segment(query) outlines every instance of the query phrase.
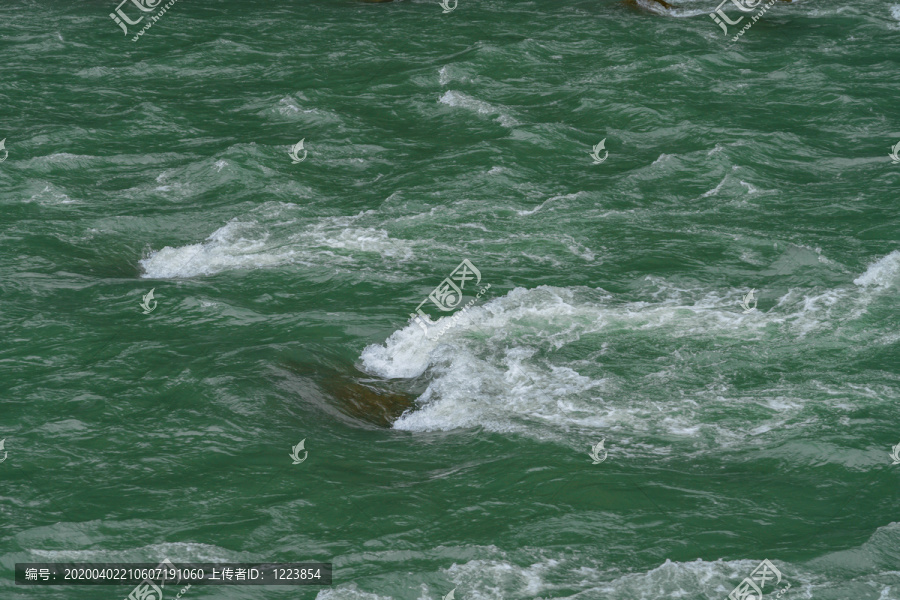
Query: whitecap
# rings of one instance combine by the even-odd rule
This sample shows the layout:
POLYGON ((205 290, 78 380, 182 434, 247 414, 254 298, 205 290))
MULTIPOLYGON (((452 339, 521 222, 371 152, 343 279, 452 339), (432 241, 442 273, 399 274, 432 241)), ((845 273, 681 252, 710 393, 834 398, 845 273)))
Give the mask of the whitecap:
POLYGON ((885 288, 897 284, 900 279, 900 250, 895 250, 869 266, 865 272, 853 281, 857 286, 868 287, 885 288))
POLYGON ((166 246, 140 261, 144 278, 176 278, 208 275, 239 269, 258 269, 298 263, 313 266, 326 262, 331 265, 352 263, 356 253, 376 253, 385 259, 408 260, 413 257, 412 242, 393 238, 381 228, 353 226, 364 214, 348 217, 328 217, 306 224, 294 232, 293 220, 272 228, 270 219, 282 213, 279 207, 266 207, 275 214, 260 215, 260 219, 235 219, 215 231, 203 242, 179 247, 166 246))
POLYGON ((461 92, 450 90, 443 94, 438 101, 448 106, 461 108, 485 115, 498 115, 496 120, 502 125, 506 127, 512 127, 518 124, 518 122, 500 109, 486 102, 479 100, 461 92))
MULTIPOLYGON (((880 294, 872 293, 896 282, 900 268, 900 251, 876 261, 857 281, 857 288, 846 284, 812 293, 806 288, 789 289, 778 298, 761 289, 758 309, 745 315, 740 304, 747 289, 692 289, 655 279, 656 292, 645 292, 653 301, 617 299, 601 290, 541 286, 532 289, 518 288, 469 310, 440 339, 431 339, 412 322, 394 333, 382 344, 368 345, 360 355, 362 370, 387 378, 415 379, 427 374, 428 385, 413 409, 394 421, 393 428, 411 431, 430 431, 477 427, 496 432, 513 432, 575 446, 581 442, 576 432, 641 433, 644 437, 672 436, 691 439, 696 451, 757 445, 795 425, 809 403, 808 384, 759 390, 750 395, 725 387, 689 386, 673 398, 656 391, 685 377, 702 382, 705 371, 735 360, 763 365, 757 353, 782 352, 786 339, 844 336, 855 343, 878 336, 863 325, 853 323, 880 294), (625 362, 647 363, 641 349, 659 346, 658 365, 645 364, 634 376, 606 369, 604 356, 612 352, 625 362), (573 355, 575 348, 596 348, 601 340, 605 345, 587 356, 573 355), (737 354, 707 351, 708 344, 738 349, 737 354), (735 408, 735 418, 722 418, 722 406, 735 408)), ((619 448, 623 456, 645 453, 638 443, 619 448)), ((441 328, 449 317, 436 321, 441 328)), ((841 461, 852 458, 836 454, 841 461)))

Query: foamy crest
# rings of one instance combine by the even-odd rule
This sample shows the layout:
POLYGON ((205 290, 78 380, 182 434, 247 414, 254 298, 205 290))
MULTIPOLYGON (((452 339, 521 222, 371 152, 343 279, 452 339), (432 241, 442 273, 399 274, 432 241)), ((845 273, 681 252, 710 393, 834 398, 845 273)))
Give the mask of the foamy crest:
POLYGON ((662 15, 681 18, 692 17, 708 13, 710 9, 704 8, 687 8, 682 5, 687 4, 695 4, 694 0, 679 0, 679 7, 666 8, 659 3, 652 0, 637 0, 637 4, 644 9, 662 15))
MULTIPOLYGON (((431 356, 437 342, 429 339, 420 327, 411 323, 402 329, 395 332, 385 341, 384 345, 369 345, 363 351, 360 358, 365 369, 369 372, 387 378, 413 378, 423 374, 431 363, 431 356)), ((440 319, 437 326, 442 326, 440 319)))
POLYGON ((457 65, 445 65, 439 71, 439 85, 444 86, 452 81, 467 82, 471 82, 471 78, 463 68, 457 65))
POLYGON ((316 600, 393 600, 394 596, 385 596, 360 590, 356 584, 351 584, 344 587, 322 590, 317 593, 316 600))
POLYGON ((499 115, 497 121, 502 125, 506 127, 513 127, 519 123, 503 111, 486 102, 479 100, 461 92, 449 90, 439 100, 439 102, 448 106, 461 108, 485 115, 499 115))
POLYGON ((73 200, 61 190, 51 184, 48 184, 39 191, 33 194, 27 202, 37 202, 43 205, 65 204, 80 203, 79 201, 73 200))
MULTIPOLYGON (((398 429, 427 431, 479 426, 498 432, 521 431, 544 437, 572 426, 584 428, 605 428, 649 418, 661 419, 655 406, 605 397, 606 380, 596 367, 591 375, 579 374, 577 361, 564 365, 538 351, 548 347, 560 349, 584 336, 603 332, 614 337, 625 331, 656 327, 671 331, 717 331, 745 318, 739 313, 714 312, 680 306, 673 302, 659 306, 637 304, 614 306, 607 303, 609 297, 595 291, 542 287, 531 290, 516 288, 506 296, 471 310, 437 342, 428 339, 418 326, 410 325, 394 334, 382 345, 367 346, 361 357, 364 370, 386 377, 418 377, 430 367, 435 377, 419 401, 421 409, 404 414, 393 426, 398 429)), ((669 424, 672 431, 687 431, 692 423, 674 420, 669 424)))
MULTIPOLYGON (((435 572, 411 572, 409 578, 399 583, 383 577, 374 577, 320 591, 316 600, 391 600, 411 597, 409 588, 420 587, 419 600, 438 599, 455 587, 457 598, 484 600, 532 599, 537 600, 594 600, 600 598, 639 600, 713 598, 724 598, 765 559, 769 559, 781 574, 780 582, 769 578, 763 588, 766 598, 775 598, 776 591, 788 588, 786 597, 811 598, 826 600, 898 600, 896 562, 900 525, 891 523, 877 529, 869 539, 860 545, 800 563, 787 562, 774 555, 751 551, 739 559, 673 561, 669 559, 647 570, 623 573, 604 564, 602 547, 594 554, 572 556, 572 552, 524 547, 507 550, 493 546, 442 547, 425 553, 429 557, 434 554, 460 556, 461 560, 435 572), (437 588, 430 582, 436 579, 447 581, 446 587, 437 588), (415 585, 416 580, 429 582, 415 585)), ((368 560, 395 570, 406 568, 411 557, 408 552, 368 550, 365 555, 368 560)))
POLYGON ((301 234, 304 241, 311 242, 313 246, 353 251, 378 253, 383 257, 397 258, 403 260, 413 259, 412 242, 391 238, 386 230, 369 227, 353 227, 355 221, 360 215, 355 217, 331 217, 323 219, 301 234))
POLYGON ((140 261, 145 278, 173 278, 215 274, 228 270, 266 268, 295 263, 312 265, 326 263, 333 265, 353 263, 353 254, 363 252, 380 254, 384 259, 407 260, 413 257, 412 242, 391 238, 385 230, 368 227, 354 227, 355 221, 362 216, 346 217, 327 217, 307 225, 296 231, 295 221, 273 225, 266 225, 275 214, 261 216, 263 222, 234 220, 214 232, 202 243, 173 248, 167 246, 140 261))
POLYGON ((212 274, 231 269, 268 266, 281 264, 289 260, 289 252, 265 252, 267 234, 254 232, 255 223, 243 223, 234 221, 214 232, 204 243, 175 248, 167 246, 140 262, 144 270, 144 278, 173 278, 212 274))
POLYGON ((895 250, 874 263, 859 277, 853 280, 855 284, 862 287, 869 287, 886 288, 897 284, 900 280, 900 251, 895 250))
MULTIPOLYGON (((630 448, 619 447, 624 454, 650 452, 664 455, 672 451, 670 443, 638 447, 648 439, 667 435, 691 441, 692 449, 751 446, 784 434, 808 408, 808 384, 739 392, 726 385, 710 385, 710 378, 721 380, 721 364, 743 364, 745 368, 766 368, 770 361, 797 354, 797 344, 833 343, 836 334, 863 344, 875 335, 864 321, 855 322, 878 297, 848 284, 810 294, 808 289, 787 290, 780 298, 762 298, 759 309, 745 314, 739 303, 747 290, 682 289, 655 278, 640 295, 653 301, 623 301, 601 290, 542 286, 532 289, 519 288, 469 311, 438 340, 431 339, 413 323, 392 334, 383 344, 367 346, 361 356, 362 369, 386 378, 428 377, 429 385, 417 401, 417 408, 402 415, 392 426, 401 430, 428 431, 478 427, 497 432, 516 432, 569 444, 577 432, 600 431, 624 437, 637 433, 641 438, 630 448), (665 392, 669 388, 682 390, 677 395, 665 392), (621 364, 633 365, 622 373, 621 364)), ((899 252, 878 261, 858 281, 888 282, 896 280, 899 252)))

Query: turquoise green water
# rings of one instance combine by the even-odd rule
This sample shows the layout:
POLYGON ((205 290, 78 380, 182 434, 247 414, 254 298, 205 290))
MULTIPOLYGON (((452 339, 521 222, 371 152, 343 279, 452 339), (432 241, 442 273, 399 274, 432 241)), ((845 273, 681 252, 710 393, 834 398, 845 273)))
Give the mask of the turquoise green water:
MULTIPOLYGON (((724 599, 764 558, 774 562, 791 588, 784 598, 900 600, 900 465, 892 465, 891 447, 900 443, 898 322, 900 167, 887 156, 900 139, 897 104, 900 3, 778 2, 733 45, 708 15, 718 3, 697 0, 657 13, 606 0, 464 1, 445 15, 437 2, 179 1, 134 43, 109 18, 115 2, 9 2, 0 7, 0 136, 10 154, 0 165, 0 434, 9 457, 0 464, 0 598, 124 599, 129 587, 16 587, 11 580, 15 562, 333 561, 332 588, 191 587, 184 599, 437 600, 455 588, 457 600, 724 599), (491 288, 440 337, 431 340, 409 315, 466 258, 491 288), (594 466, 588 450, 603 439, 608 458, 594 466), (287 151, 303 138, 307 158, 294 165, 287 151), (309 458, 295 466, 288 455, 302 439, 309 458), (594 165, 589 152, 603 139, 609 158, 594 165), (759 304, 747 314, 739 303, 752 288, 759 304), (155 308, 145 315, 140 302, 153 289, 155 308)), ((433 320, 451 315, 424 304, 433 320)))

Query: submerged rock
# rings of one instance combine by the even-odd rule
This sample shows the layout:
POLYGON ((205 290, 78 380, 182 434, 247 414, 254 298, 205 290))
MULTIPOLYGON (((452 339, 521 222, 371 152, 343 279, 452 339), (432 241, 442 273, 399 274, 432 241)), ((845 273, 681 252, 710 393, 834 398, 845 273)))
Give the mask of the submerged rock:
POLYGON ((405 411, 414 407, 418 394, 411 392, 409 381, 394 381, 373 377, 360 371, 353 366, 336 361, 327 361, 323 364, 303 361, 288 361, 282 365, 292 374, 291 392, 333 414, 349 416, 356 422, 364 422, 383 427, 390 427, 405 411))
POLYGON ((384 389, 384 383, 377 380, 361 380, 353 378, 340 377, 331 379, 323 383, 323 387, 327 393, 339 402, 339 408, 346 413, 356 418, 384 427, 388 427, 407 410, 413 407, 415 398, 411 395, 400 392, 384 389))

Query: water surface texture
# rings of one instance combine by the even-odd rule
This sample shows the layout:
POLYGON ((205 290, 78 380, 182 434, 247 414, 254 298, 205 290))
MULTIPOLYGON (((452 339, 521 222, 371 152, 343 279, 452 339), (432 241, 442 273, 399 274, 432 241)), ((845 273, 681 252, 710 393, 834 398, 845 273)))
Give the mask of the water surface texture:
MULTIPOLYGON (((766 558, 783 574, 764 596, 829 600, 900 600, 900 470, 889 454, 900 441, 900 207, 900 167, 888 155, 900 138, 900 6, 895 0, 775 2, 734 44, 710 17, 718 0, 680 0, 673 10, 602 0, 462 0, 446 14, 437 1, 179 0, 134 42, 109 16, 117 1, 5 0, 0 8, 0 136, 9 155, 0 165, 0 428, 8 458, 0 464, 0 598, 19 600, 121 600, 130 587, 22 587, 11 581, 15 562, 333 561, 333 587, 191 587, 184 600, 439 600, 455 588, 455 600, 722 600, 766 558), (466 258, 488 289, 464 314, 421 306, 446 332, 428 335, 409 315, 466 258), (303 439, 308 458, 295 466, 289 453, 303 439), (603 439, 607 458, 595 465, 588 452, 603 439)), ((462 302, 475 300, 471 280, 462 302)))

